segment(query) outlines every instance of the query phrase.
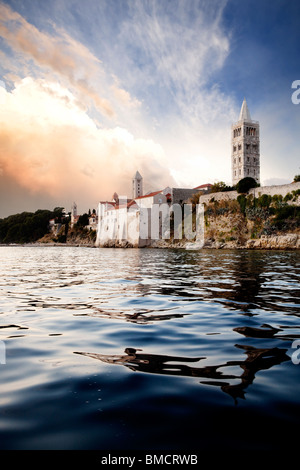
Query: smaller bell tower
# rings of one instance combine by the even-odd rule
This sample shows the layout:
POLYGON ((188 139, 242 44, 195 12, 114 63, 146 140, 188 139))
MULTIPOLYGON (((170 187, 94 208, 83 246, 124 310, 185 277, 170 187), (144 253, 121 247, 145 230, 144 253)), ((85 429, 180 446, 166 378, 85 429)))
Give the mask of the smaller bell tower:
POLYGON ((76 220, 77 214, 77 204, 74 202, 73 202, 71 210, 71 223, 73 226, 76 220))
POLYGON ((137 171, 133 178, 132 183, 132 195, 133 199, 134 199, 143 195, 143 179, 139 172, 137 171))

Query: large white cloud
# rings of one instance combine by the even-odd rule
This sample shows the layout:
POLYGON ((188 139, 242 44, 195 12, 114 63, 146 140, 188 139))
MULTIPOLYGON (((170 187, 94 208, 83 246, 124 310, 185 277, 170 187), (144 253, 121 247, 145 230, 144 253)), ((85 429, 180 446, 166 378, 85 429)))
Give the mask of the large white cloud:
POLYGON ((29 78, 20 81, 10 93, 0 87, 0 139, 1 147, 0 158, 1 178, 10 178, 18 184, 32 192, 43 192, 55 197, 59 197, 64 201, 75 198, 88 199, 95 202, 102 198, 108 198, 116 191, 130 197, 131 179, 137 168, 144 175, 148 189, 164 187, 173 181, 166 167, 164 151, 160 145, 151 140, 137 139, 126 129, 118 127, 108 129, 98 128, 93 120, 87 115, 71 92, 57 84, 29 78))

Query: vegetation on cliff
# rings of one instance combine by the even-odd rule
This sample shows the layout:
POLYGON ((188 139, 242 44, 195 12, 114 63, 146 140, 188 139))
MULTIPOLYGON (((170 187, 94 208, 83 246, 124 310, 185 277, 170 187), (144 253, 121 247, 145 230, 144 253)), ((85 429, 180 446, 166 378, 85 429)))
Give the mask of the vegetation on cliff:
POLYGON ((246 193, 250 190, 248 189, 254 188, 259 186, 255 179, 251 177, 246 177, 242 179, 234 186, 229 186, 225 183, 222 181, 214 183, 211 188, 211 193, 220 192, 225 192, 232 191, 236 190, 239 193, 246 193))
POLYGON ((206 205, 205 210, 205 226, 206 238, 223 243, 230 242, 235 242, 238 244, 243 244, 250 239, 257 239, 263 236, 268 236, 284 234, 293 232, 300 233, 300 207, 297 203, 300 190, 287 194, 284 198, 280 195, 271 196, 264 194, 257 198, 252 195, 240 194, 236 200, 229 200, 213 201, 206 205))
POLYGON ((11 215, 3 219, 0 219, 0 243, 31 243, 36 241, 45 235, 49 230, 49 220, 54 219, 61 224, 63 217, 63 209, 57 206, 53 211, 47 210, 38 210, 34 213, 30 212, 23 212, 19 214, 11 215))
POLYGON ((66 215, 62 207, 56 207, 53 211, 47 210, 38 210, 34 213, 30 212, 26 212, 12 215, 0 220, 0 243, 5 244, 20 244, 41 242, 42 243, 74 243, 91 244, 95 241, 96 235, 96 231, 87 229, 86 226, 88 223, 88 214, 83 214, 80 218, 78 222, 74 227, 70 228, 70 216, 66 215), (55 226, 55 230, 50 232, 49 223, 50 220, 54 220, 55 226))

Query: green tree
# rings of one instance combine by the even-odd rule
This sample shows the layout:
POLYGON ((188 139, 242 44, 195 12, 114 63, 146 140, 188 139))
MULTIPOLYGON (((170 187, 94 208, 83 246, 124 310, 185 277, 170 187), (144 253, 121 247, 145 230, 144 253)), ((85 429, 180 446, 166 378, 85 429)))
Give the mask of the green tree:
POLYGON ((300 182, 300 175, 295 175, 294 180, 294 182, 300 182))
POLYGON ((54 211, 44 210, 38 210, 34 213, 29 212, 25 212, 18 214, 11 215, 4 219, 0 219, 0 242, 7 243, 25 243, 34 242, 45 235, 49 230, 49 220, 53 218, 60 222, 61 221, 62 209, 60 208, 55 208, 54 211))
POLYGON ((212 193, 217 192, 221 192, 230 191, 234 189, 234 187, 228 186, 227 186, 225 182, 221 181, 213 184, 211 190, 212 193))
POLYGON ((85 214, 80 215, 78 220, 77 222, 77 226, 81 226, 83 227, 89 225, 89 215, 87 213, 83 213, 85 214))
POLYGON ((242 179, 237 183, 236 188, 238 193, 246 193, 252 188, 254 188, 258 186, 258 185, 255 179, 251 177, 246 177, 242 179))

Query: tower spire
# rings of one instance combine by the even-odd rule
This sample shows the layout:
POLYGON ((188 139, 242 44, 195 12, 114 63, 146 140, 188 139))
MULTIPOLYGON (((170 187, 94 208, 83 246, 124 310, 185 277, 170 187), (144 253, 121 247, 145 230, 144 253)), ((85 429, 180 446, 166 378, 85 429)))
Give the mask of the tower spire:
POLYGON ((244 98, 241 109, 239 117, 239 121, 252 121, 250 113, 246 100, 245 96, 244 98))

